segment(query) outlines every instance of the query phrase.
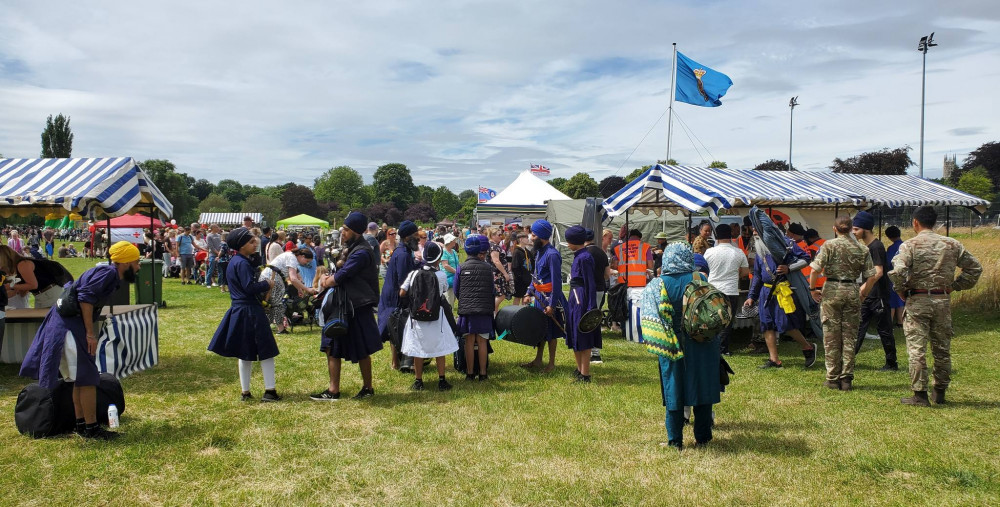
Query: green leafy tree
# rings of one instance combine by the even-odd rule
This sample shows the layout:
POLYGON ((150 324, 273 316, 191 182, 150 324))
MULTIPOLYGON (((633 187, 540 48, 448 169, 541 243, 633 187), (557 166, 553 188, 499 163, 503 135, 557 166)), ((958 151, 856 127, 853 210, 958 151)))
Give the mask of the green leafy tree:
POLYGON ((231 204, 225 197, 217 193, 212 193, 199 203, 198 209, 200 213, 219 212, 228 212, 232 211, 231 204))
POLYGON ((559 177, 551 179, 547 182, 558 190, 563 191, 563 187, 568 181, 566 178, 559 177))
POLYGON ((434 192, 432 200, 432 205, 436 212, 438 217, 449 217, 454 215, 462 207, 462 201, 449 189, 445 186, 439 186, 434 192))
POLYGON ((436 220, 437 215, 434 209, 431 205, 420 202, 417 202, 410 205, 404 213, 404 218, 412 221, 416 223, 424 223, 422 224, 432 223, 436 220))
POLYGON ((588 197, 596 197, 600 195, 598 184, 588 173, 580 172, 570 178, 562 187, 562 191, 570 197, 574 199, 582 199, 588 197))
POLYGON ((477 192, 471 189, 462 190, 458 195, 459 200, 463 203, 467 202, 470 199, 478 199, 478 195, 477 192))
POLYGON ((964 159, 962 167, 962 172, 979 167, 983 168, 992 181, 994 193, 1000 189, 1000 142, 987 142, 972 152, 964 159))
POLYGON ((379 201, 391 201, 397 209, 406 209, 408 205, 416 201, 418 193, 409 170, 403 163, 391 163, 380 166, 373 175, 373 193, 379 201))
POLYGON ((908 167, 915 165, 908 153, 911 149, 908 145, 900 148, 892 149, 886 148, 872 152, 868 152, 843 160, 839 158, 835 158, 830 168, 834 173, 846 173, 876 175, 905 175, 908 167))
POLYGON ((70 127, 70 119, 61 113, 54 118, 50 114, 46 121, 46 125, 41 135, 41 158, 70 158, 72 152, 73 134, 70 127))
POLYGON ((417 202, 418 202, 430 205, 433 203, 433 198, 435 193, 435 189, 429 186, 425 185, 417 185, 417 202))
POLYGON ((328 201, 338 203, 342 209, 349 208, 355 209, 367 206, 368 202, 368 191, 365 187, 362 175, 349 166, 338 166, 328 170, 314 181, 314 191, 317 201, 328 201))
POLYGON ((727 163, 723 161, 713 161, 709 164, 708 168, 720 168, 724 169, 728 167, 727 163))
POLYGON ((282 204, 280 200, 270 196, 262 194, 255 194, 248 197, 241 206, 241 212, 255 212, 263 214, 265 222, 269 224, 273 224, 279 220, 282 208, 282 204))
POLYGON ((215 192, 221 195, 229 201, 232 205, 237 206, 245 200, 247 195, 243 185, 238 181, 231 179, 223 179, 216 185, 215 192))
POLYGON ((266 186, 262 188, 260 193, 274 198, 279 200, 279 201, 283 200, 284 194, 287 189, 295 185, 295 183, 290 182, 275 186, 266 186))
POLYGON ((203 200, 210 194, 216 191, 215 185, 206 179, 199 179, 190 187, 189 192, 199 200, 203 200))
POLYGON ((465 200, 461 208, 456 214, 456 221, 462 223, 466 223, 471 220, 478 204, 478 195, 465 200))
POLYGON ((787 161, 775 159, 771 159, 754 167, 753 170, 774 171, 782 171, 795 170, 793 166, 790 170, 787 161))
POLYGON ((955 187, 956 189, 983 199, 990 201, 994 198, 993 183, 985 167, 979 166, 964 172, 960 177, 955 187))
POLYGON ((282 203, 282 218, 305 214, 316 217, 321 216, 325 216, 326 213, 320 213, 320 209, 313 192, 310 188, 303 185, 293 184, 284 191, 281 201, 282 203))
POLYGON ((197 219, 198 199, 189 193, 188 175, 177 172, 175 166, 169 160, 157 159, 143 161, 140 165, 160 191, 173 206, 173 217, 177 219, 178 223, 189 223, 197 219))

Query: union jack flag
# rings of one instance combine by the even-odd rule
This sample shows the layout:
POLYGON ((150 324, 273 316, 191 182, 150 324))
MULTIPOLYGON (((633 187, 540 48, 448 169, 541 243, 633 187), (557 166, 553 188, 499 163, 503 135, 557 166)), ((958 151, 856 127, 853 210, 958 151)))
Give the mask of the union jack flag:
POLYGON ((543 174, 547 175, 550 174, 550 170, 546 167, 538 164, 530 164, 530 172, 537 174, 543 174))
POLYGON ((478 193, 478 203, 484 203, 496 196, 497 192, 494 190, 483 186, 479 186, 478 193))

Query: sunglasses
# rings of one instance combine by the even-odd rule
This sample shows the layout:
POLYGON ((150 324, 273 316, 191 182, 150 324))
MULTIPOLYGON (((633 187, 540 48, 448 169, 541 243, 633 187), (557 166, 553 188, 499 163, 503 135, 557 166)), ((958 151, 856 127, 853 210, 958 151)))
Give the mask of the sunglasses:
POLYGON ((391 232, 387 234, 390 236, 394 236, 397 234, 393 232, 391 232))

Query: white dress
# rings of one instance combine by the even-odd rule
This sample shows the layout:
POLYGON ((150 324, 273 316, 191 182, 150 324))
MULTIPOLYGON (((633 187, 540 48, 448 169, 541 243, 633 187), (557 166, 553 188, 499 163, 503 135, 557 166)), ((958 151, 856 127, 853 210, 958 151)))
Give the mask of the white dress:
MULTIPOLYGON (((451 354, 458 350, 458 342, 444 314, 443 306, 436 321, 419 321, 409 318, 405 326, 402 343, 402 353, 408 356, 420 358, 434 358, 451 354)), ((435 273, 438 283, 438 287, 443 301, 448 288, 447 277, 445 273, 439 270, 435 273)), ((409 291, 413 280, 420 270, 414 270, 407 276, 400 288, 409 291)))

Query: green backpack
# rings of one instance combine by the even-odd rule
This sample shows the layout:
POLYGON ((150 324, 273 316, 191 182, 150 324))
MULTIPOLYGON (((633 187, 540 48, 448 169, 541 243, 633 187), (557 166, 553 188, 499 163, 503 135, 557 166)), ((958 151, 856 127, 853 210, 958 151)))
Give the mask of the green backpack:
POLYGON ((700 274, 696 273, 692 281, 685 288, 683 298, 683 325, 685 330, 695 341, 702 342, 711 340, 732 321, 732 313, 727 296, 706 281, 700 274))

